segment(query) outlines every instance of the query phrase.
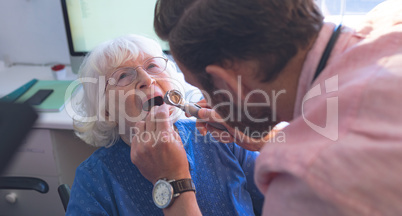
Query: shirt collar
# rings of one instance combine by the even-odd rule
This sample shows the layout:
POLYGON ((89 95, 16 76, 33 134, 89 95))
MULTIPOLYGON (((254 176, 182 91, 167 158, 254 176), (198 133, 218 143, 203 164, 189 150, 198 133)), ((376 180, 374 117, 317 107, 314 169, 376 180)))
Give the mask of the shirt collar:
MULTIPOLYGON (((308 53, 301 72, 298 84, 295 104, 293 117, 296 118, 301 115, 303 99, 304 97, 312 86, 313 77, 318 66, 321 56, 324 51, 331 36, 336 26, 335 24, 331 23, 324 23, 318 35, 318 36, 311 49, 308 53)), ((352 36, 355 35, 355 31, 346 27, 342 27, 342 33, 334 47, 328 60, 327 65, 330 64, 332 59, 336 56, 344 51, 348 47, 353 44, 357 43, 357 40, 351 40, 352 36)))

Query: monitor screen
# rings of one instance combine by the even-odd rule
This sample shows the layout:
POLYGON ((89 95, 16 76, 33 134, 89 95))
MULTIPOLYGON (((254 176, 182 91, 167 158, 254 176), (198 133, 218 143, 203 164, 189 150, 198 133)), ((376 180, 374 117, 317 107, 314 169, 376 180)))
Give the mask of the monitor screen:
POLYGON ((113 38, 127 34, 137 34, 149 37, 158 41, 164 51, 168 51, 168 43, 159 39, 154 31, 153 25, 154 9, 157 0, 61 0, 69 48, 73 71, 76 72, 76 64, 80 64, 80 59, 76 62, 72 57, 82 57, 100 43, 113 38))

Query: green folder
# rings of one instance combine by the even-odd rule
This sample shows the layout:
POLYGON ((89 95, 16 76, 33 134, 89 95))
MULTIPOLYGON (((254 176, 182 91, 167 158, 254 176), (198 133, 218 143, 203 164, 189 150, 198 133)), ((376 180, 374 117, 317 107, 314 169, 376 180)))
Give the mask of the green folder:
POLYGON ((44 89, 52 89, 54 90, 41 104, 33 106, 37 111, 44 112, 57 112, 61 111, 74 93, 76 89, 77 85, 74 84, 73 81, 64 81, 44 80, 40 80, 34 84, 29 90, 15 101, 17 103, 22 103, 28 99, 33 95, 39 90, 44 89), (71 84, 75 85, 68 89, 71 84), (70 88, 75 87, 72 89, 70 88))
POLYGON ((5 96, 1 98, 0 97, 0 102, 12 102, 16 101, 19 97, 26 93, 38 80, 36 79, 32 79, 32 80, 26 83, 17 89, 5 96))

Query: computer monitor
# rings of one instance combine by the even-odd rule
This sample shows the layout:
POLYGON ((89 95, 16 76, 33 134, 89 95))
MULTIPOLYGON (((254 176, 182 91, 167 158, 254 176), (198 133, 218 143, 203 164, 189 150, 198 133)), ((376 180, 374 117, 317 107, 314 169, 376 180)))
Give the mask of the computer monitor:
POLYGON ((61 0, 62 7, 70 55, 71 65, 73 73, 78 73, 78 70, 86 54, 99 44, 110 39, 127 34, 137 34, 149 37, 159 41, 164 51, 168 53, 168 43, 160 40, 154 31, 153 24, 154 11, 156 0, 67 0, 61 0))

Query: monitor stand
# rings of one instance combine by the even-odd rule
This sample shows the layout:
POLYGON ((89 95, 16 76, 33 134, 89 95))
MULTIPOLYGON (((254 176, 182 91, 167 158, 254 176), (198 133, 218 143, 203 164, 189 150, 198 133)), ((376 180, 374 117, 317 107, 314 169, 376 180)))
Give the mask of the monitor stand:
POLYGON ((86 56, 70 56, 71 67, 72 71, 74 74, 78 74, 79 70, 80 67, 85 57, 86 56))

